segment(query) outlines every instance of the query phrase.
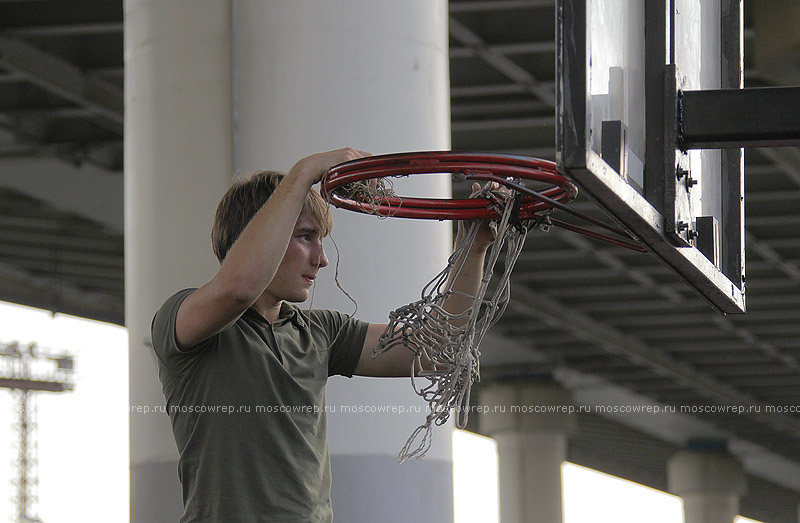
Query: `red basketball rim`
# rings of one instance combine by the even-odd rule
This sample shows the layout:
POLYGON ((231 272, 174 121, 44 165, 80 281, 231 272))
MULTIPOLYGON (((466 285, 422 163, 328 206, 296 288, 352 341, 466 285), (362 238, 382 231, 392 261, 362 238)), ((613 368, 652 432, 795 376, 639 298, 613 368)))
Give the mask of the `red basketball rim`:
MULTIPOLYGON (((453 199, 394 197, 382 197, 373 201, 363 201, 347 198, 336 194, 335 189, 349 183, 387 177, 446 173, 462 175, 469 180, 496 182, 504 185, 511 179, 534 181, 551 185, 537 192, 546 198, 567 204, 577 196, 577 187, 557 172, 556 165, 549 161, 518 156, 489 153, 464 153, 444 151, 431 151, 382 155, 363 158, 336 165, 327 172, 322 185, 322 195, 336 207, 360 212, 393 217, 443 220, 484 219, 498 218, 498 213, 488 198, 453 199)), ((552 203, 527 194, 522 197, 519 213, 520 219, 532 219, 553 208, 552 203)))

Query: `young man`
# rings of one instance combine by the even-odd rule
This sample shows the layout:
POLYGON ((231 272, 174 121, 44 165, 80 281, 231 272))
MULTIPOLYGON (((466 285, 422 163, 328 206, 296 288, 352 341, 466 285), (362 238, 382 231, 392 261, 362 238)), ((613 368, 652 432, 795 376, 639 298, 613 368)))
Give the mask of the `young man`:
MULTIPOLYGON (((259 172, 235 183, 223 197, 216 215, 211 239, 221 267, 211 280, 198 289, 186 289, 170 297, 155 315, 152 327, 153 346, 158 360, 159 374, 180 456, 179 469, 185 511, 181 522, 332 522, 330 494, 331 481, 324 406, 324 386, 329 375, 407 376, 411 366, 412 352, 396 349, 374 358, 371 353, 386 325, 367 324, 333 311, 304 311, 290 304, 306 301, 319 269, 329 264, 321 243, 332 227, 325 202, 312 188, 332 165, 368 155, 355 149, 347 148, 312 155, 299 161, 285 176, 275 173, 259 172)), ((453 288, 474 296, 480 283, 484 254, 494 237, 487 225, 475 240, 453 288)), ((446 307, 458 313, 469 305, 460 298, 448 300, 446 307)))

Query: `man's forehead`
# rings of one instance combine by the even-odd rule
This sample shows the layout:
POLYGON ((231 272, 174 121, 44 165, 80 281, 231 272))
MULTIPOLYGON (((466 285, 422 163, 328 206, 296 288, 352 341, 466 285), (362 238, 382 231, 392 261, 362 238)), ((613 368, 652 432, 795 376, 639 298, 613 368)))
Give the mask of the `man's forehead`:
POLYGON ((296 222, 295 227, 295 231, 300 230, 314 232, 318 232, 321 230, 321 226, 315 218, 306 212, 302 212, 299 216, 296 222))

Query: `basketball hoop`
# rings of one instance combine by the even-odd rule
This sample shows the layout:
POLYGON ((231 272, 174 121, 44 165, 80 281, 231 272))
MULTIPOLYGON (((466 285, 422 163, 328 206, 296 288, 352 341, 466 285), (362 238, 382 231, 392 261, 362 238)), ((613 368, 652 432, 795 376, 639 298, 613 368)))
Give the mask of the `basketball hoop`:
POLYGON ((337 207, 384 217, 469 221, 461 242, 455 246, 446 267, 423 288, 421 299, 389 313, 389 323, 374 351, 373 358, 392 349, 409 349, 414 356, 410 372, 414 389, 428 404, 427 420, 412 433, 399 455, 400 462, 411 457, 421 459, 431 446, 432 426, 447 423, 452 410, 456 411, 456 427, 465 428, 468 417, 471 385, 480 380, 479 346, 488 329, 500 319, 510 299, 510 275, 530 230, 537 227, 547 230, 552 225, 638 250, 643 250, 634 243, 595 232, 549 217, 553 209, 562 209, 623 236, 625 232, 565 206, 577 196, 577 187, 560 174, 552 162, 510 155, 479 153, 419 152, 367 157, 333 166, 324 177, 321 192, 324 198, 337 207), (440 173, 450 174, 459 179, 496 183, 506 187, 507 191, 492 190, 488 183, 469 199, 402 198, 385 186, 383 178, 440 173), (482 219, 496 223, 496 238, 486 254, 480 287, 475 296, 467 296, 451 288, 462 267, 482 219), (471 308, 452 314, 443 306, 447 300, 456 295, 468 298, 471 308), (490 294, 489 290, 502 250, 504 254, 503 270, 490 294), (413 379, 414 375, 428 380, 429 384, 419 389, 413 379), (522 182, 533 182, 544 186, 534 191, 522 182))
POLYGON ((449 220, 497 219, 499 214, 488 198, 450 199, 401 197, 393 194, 388 195, 366 190, 353 193, 342 190, 350 185, 359 185, 364 188, 380 179, 416 175, 448 173, 459 179, 500 183, 521 195, 518 214, 513 218, 529 220, 545 218, 550 210, 557 208, 615 234, 611 236, 556 219, 547 219, 547 224, 631 250, 644 253, 646 249, 631 239, 629 232, 566 206, 579 194, 574 184, 558 172, 555 163, 544 160, 506 154, 439 151, 402 153, 366 157, 333 166, 324 176, 321 190, 322 196, 336 207, 386 217, 449 220), (521 184, 522 180, 534 181, 551 185, 541 190, 533 190, 521 184))
POLYGON ((519 206, 519 219, 534 219, 555 206, 550 202, 568 203, 578 195, 577 187, 557 172, 555 164, 548 161, 509 155, 477 153, 433 152, 405 153, 368 157, 340 164, 330 169, 322 186, 322 195, 335 206, 354 211, 392 217, 445 220, 498 219, 499 215, 489 199, 485 198, 453 199, 413 198, 394 196, 380 196, 371 201, 360 200, 342 195, 336 191, 348 184, 390 177, 430 174, 448 173, 462 179, 498 183, 506 186, 514 179, 541 182, 552 186, 539 192, 539 196, 525 193, 519 206))

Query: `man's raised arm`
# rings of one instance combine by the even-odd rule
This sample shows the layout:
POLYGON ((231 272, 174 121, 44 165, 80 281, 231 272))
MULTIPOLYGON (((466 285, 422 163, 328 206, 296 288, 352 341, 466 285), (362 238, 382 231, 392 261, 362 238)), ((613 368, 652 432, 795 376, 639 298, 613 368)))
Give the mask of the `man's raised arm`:
POLYGON ((313 185, 318 182, 329 168, 339 163, 362 157, 368 154, 350 148, 336 150, 312 155, 297 162, 277 187, 267 201, 253 217, 228 252, 217 273, 211 280, 185 299, 178 311, 176 321, 176 336, 180 345, 185 348, 193 347, 234 323, 263 293, 275 275, 282 260, 296 222, 303 208, 306 196, 313 185))

